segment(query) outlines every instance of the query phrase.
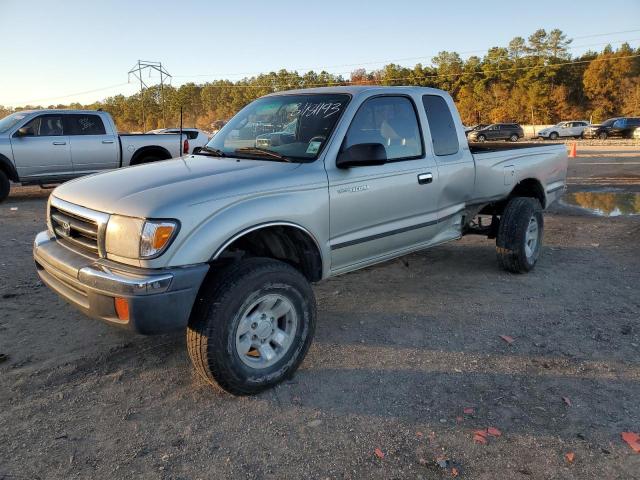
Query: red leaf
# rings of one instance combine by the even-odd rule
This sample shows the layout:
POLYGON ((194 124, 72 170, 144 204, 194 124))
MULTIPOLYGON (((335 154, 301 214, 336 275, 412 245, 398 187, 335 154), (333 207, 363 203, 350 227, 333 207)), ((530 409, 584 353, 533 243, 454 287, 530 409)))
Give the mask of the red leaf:
POLYGON ((416 435, 417 437, 422 438, 424 434, 422 433, 424 432, 418 431, 417 430, 416 435))
POLYGON ((458 469, 454 467, 451 470, 452 477, 457 477, 459 474, 458 469))
POLYGON ((569 452, 565 454, 565 456, 566 460, 570 463, 573 463, 575 459, 575 453, 573 452, 569 452))
POLYGON ((463 413, 466 414, 473 414, 474 412, 474 408, 470 407, 467 407, 463 409, 463 413))
POLYGON ((572 407, 572 404, 571 400, 567 397, 562 397, 562 399, 567 406, 572 407))
POLYGON ((494 437, 498 437, 502 435, 501 431, 496 428, 492 427, 490 427, 487 429, 487 433, 492 436, 494 437))
POLYGON ((483 444, 487 444, 487 441, 485 437, 479 434, 474 434, 473 441, 476 443, 483 444))
POLYGON ((629 445, 631 449, 637 453, 640 453, 640 435, 636 433, 632 432, 622 432, 621 435, 623 440, 629 445))
POLYGON ((385 455, 380 448, 375 448, 374 452, 377 457, 381 459, 382 459, 386 456, 385 455))
POLYGON ((487 431, 485 430, 477 430, 473 432, 474 435, 478 435, 483 437, 484 438, 488 437, 487 436, 487 431))
POLYGON ((514 342, 514 338, 510 336, 506 335, 500 335, 500 338, 504 341, 509 344, 511 344, 514 342))

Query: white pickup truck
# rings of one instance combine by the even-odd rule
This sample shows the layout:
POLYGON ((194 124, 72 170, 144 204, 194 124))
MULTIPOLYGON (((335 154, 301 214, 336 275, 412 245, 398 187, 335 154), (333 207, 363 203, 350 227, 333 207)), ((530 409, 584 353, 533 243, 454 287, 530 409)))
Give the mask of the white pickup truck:
POLYGON ((568 156, 564 144, 469 144, 452 99, 445 91, 416 87, 358 87, 351 86, 280 92, 255 100, 229 121, 198 154, 174 160, 86 177, 63 184, 51 194, 48 206, 48 229, 37 235, 34 244, 35 265, 44 284, 86 314, 146 335, 180 329, 187 331, 187 346, 196 371, 208 381, 236 394, 256 393, 292 375, 305 356, 315 329, 316 305, 311 283, 475 233, 495 239, 498 263, 509 272, 531 271, 540 256, 543 237, 543 211, 564 192, 568 156))
POLYGON ((190 152, 187 136, 142 134, 118 134, 113 119, 107 112, 87 110, 33 110, 16 112, 0 120, 0 202, 9 195, 11 181, 24 184, 45 184, 60 183, 73 178, 97 172, 177 157, 190 152))

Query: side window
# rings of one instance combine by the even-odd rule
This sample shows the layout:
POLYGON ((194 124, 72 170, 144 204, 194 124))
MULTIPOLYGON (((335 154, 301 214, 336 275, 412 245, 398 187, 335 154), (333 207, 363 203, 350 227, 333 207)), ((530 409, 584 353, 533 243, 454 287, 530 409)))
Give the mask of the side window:
POLYGON ((63 135, 63 126, 62 117, 58 115, 43 115, 37 117, 26 124, 23 128, 27 128, 29 132, 28 136, 59 136, 63 135))
POLYGON ((105 135, 106 133, 104 125, 101 118, 97 115, 87 114, 70 114, 65 116, 65 130, 68 135, 105 135))
POLYGON ((458 152, 459 148, 457 133, 450 109, 443 97, 435 95, 424 95, 422 98, 432 138, 433 146, 435 155, 440 156, 452 155, 458 152))
POLYGON ((412 101, 405 97, 398 97, 386 96, 369 99, 360 107, 351 124, 345 138, 345 149, 355 144, 372 143, 382 144, 385 148, 388 160, 397 160, 417 158, 423 155, 422 141, 416 113, 412 101))

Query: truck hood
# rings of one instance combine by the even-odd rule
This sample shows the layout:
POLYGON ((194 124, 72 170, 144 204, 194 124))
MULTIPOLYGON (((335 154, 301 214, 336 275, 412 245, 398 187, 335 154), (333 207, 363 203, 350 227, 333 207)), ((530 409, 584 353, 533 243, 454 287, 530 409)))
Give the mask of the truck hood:
POLYGON ((156 218, 170 215, 171 211, 190 205, 261 190, 260 184, 269 182, 271 189, 282 187, 287 173, 297 168, 300 164, 271 161, 224 158, 215 158, 199 155, 151 163, 92 175, 73 180, 56 188, 53 194, 57 198, 98 211, 144 218, 156 218))

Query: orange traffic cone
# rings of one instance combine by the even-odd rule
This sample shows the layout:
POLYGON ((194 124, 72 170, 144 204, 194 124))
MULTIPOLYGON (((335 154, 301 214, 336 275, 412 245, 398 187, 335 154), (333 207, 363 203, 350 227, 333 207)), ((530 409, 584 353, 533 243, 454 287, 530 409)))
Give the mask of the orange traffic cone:
POLYGON ((569 155, 568 157, 571 158, 576 158, 577 156, 577 146, 575 142, 571 144, 569 155))

